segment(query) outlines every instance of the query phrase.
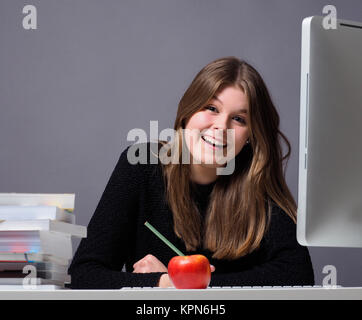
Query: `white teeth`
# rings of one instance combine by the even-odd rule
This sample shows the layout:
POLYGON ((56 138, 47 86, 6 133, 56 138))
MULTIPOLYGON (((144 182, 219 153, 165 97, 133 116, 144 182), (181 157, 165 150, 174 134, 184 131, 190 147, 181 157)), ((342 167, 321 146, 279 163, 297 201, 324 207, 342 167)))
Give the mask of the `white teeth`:
POLYGON ((214 146, 222 148, 223 146, 224 148, 224 145, 219 143, 220 142, 217 142, 211 138, 210 138, 206 136, 202 136, 202 139, 206 142, 214 146))

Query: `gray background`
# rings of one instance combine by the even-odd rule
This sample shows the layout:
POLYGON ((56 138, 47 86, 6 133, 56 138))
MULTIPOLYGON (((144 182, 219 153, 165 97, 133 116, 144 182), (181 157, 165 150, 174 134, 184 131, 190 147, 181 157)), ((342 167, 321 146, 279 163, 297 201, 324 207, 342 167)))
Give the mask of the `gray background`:
MULTIPOLYGON (((87 225, 93 213, 121 151, 132 142, 126 141, 127 133, 134 128, 143 128, 149 135, 149 120, 159 120, 159 129, 172 128, 179 100, 197 72, 207 63, 219 57, 232 55, 245 59, 260 72, 267 84, 281 117, 281 128, 293 145, 286 178, 296 200, 298 189, 298 163, 301 23, 304 17, 322 14, 322 8, 328 4, 336 5, 339 19, 362 21, 362 0, 323 1, 311 0, 249 0, 229 1, 202 0, 87 1, 32 0, 28 1, 0 0, 0 192, 76 193, 76 215, 78 224, 87 225), (38 11, 38 30, 24 30, 22 26, 23 7, 28 4, 35 5, 38 11)), ((362 249, 310 247, 317 284, 321 284, 324 276, 322 270, 325 265, 334 265, 337 269, 337 283, 344 286, 362 286, 362 249)), ((75 241, 75 249, 79 242, 75 241)))

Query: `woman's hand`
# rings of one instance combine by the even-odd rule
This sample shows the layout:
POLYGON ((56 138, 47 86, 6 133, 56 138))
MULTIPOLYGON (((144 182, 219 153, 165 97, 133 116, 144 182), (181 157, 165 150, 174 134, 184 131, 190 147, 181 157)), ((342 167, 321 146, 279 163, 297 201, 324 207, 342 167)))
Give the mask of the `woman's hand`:
POLYGON ((150 254, 148 254, 143 258, 135 263, 132 268, 134 268, 133 273, 141 273, 160 272, 166 272, 168 271, 166 266, 154 256, 150 254))
POLYGON ((158 283, 157 287, 165 288, 174 287, 173 283, 172 283, 170 278, 168 274, 163 274, 163 276, 162 274, 158 283))

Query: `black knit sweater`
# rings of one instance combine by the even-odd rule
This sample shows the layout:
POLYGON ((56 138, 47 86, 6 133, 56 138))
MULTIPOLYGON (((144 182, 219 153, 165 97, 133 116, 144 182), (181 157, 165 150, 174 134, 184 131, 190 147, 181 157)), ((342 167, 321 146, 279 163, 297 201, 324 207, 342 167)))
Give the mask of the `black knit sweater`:
MULTIPOLYGON (((271 286, 294 285, 314 285, 314 275, 308 249, 298 244, 296 237, 296 226, 289 216, 277 206, 273 208, 270 226, 257 250, 241 258, 231 261, 212 259, 211 252, 200 249, 195 252, 187 252, 182 240, 177 237, 173 230, 173 217, 164 195, 165 190, 161 164, 130 164, 127 159, 127 149, 122 152, 88 227, 88 236, 81 241, 69 269, 71 277, 71 288, 86 289, 114 289, 124 287, 149 287, 156 286, 162 273, 133 273, 133 264, 148 254, 152 254, 166 266, 175 253, 148 229, 144 224, 146 220, 153 226, 182 252, 187 255, 199 253, 205 255, 216 269, 212 274, 210 286, 271 286), (121 271, 125 263, 126 272, 121 271)), ((206 185, 196 184, 192 195, 201 213, 204 214, 214 183, 206 185)), ((151 143, 147 143, 148 151, 151 143)))

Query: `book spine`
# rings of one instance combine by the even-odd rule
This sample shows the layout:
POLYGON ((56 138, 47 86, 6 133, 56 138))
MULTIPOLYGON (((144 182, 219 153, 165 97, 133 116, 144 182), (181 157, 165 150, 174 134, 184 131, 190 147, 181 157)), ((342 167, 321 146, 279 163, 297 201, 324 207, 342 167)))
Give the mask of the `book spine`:
POLYGON ((56 206, 60 208, 68 210, 71 212, 74 210, 75 194, 48 194, 14 193, 0 193, 0 205, 19 205, 36 206, 43 205, 47 206, 49 205, 56 206))

